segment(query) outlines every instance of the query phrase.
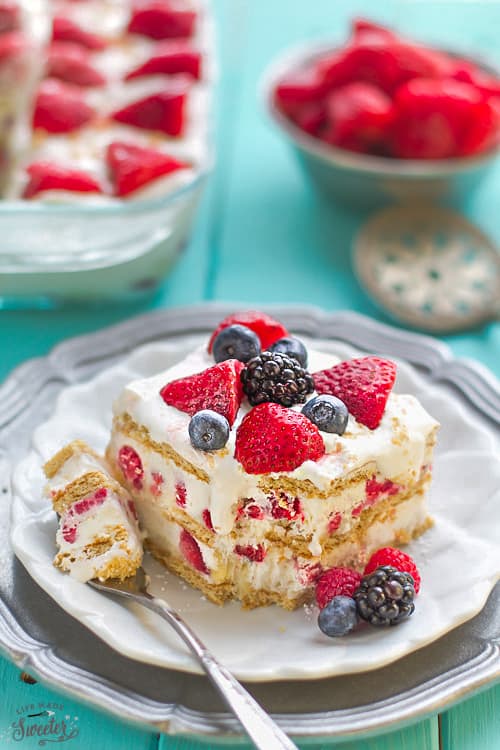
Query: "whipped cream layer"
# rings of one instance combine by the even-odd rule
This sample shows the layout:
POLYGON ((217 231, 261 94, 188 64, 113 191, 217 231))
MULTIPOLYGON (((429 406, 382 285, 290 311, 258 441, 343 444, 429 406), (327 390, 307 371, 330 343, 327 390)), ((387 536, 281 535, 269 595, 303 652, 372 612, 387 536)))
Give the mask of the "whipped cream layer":
MULTIPOLYGON (((264 539, 281 517, 291 521, 293 529, 307 542, 310 554, 319 555, 326 540, 334 534, 344 535, 350 531, 363 509, 391 495, 404 493, 426 477, 432 458, 432 445, 437 423, 412 396, 391 394, 380 427, 370 430, 350 416, 346 432, 341 436, 321 432, 327 453, 316 462, 308 460, 292 472, 260 475, 247 474, 233 456, 237 427, 250 408, 246 401, 242 404, 225 449, 210 453, 193 449, 188 436, 189 415, 165 404, 160 395, 161 388, 169 381, 202 371, 215 363, 204 347, 199 347, 184 360, 168 370, 151 378, 135 381, 128 385, 114 404, 114 412, 117 418, 127 415, 137 424, 147 428, 151 440, 169 447, 210 479, 207 483, 143 444, 115 426, 107 453, 119 472, 118 452, 123 445, 129 445, 140 455, 144 472, 144 487, 136 493, 139 516, 148 503, 154 503, 157 508, 172 515, 179 507, 198 523, 206 526, 207 512, 215 534, 227 535, 235 529, 251 539, 264 539), (265 486, 272 480, 278 485, 285 478, 293 482, 311 481, 319 495, 303 497, 300 489, 287 494, 272 490, 265 486), (182 486, 182 504, 175 500, 182 486), (161 478, 161 484, 154 486, 153 476, 161 478), (332 491, 333 480, 341 484, 332 491), (252 515, 252 503, 258 516, 252 515)), ((333 365, 340 360, 331 355, 309 350, 309 370, 313 372, 333 365)))

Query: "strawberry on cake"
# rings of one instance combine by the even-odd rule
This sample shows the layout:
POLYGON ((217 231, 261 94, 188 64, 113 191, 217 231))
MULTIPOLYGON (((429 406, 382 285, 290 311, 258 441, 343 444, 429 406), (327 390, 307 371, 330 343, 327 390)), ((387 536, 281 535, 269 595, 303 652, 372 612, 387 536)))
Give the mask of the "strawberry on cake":
POLYGON ((135 574, 142 561, 142 542, 133 501, 127 491, 113 479, 103 460, 83 442, 75 441, 60 450, 44 467, 53 508, 59 514, 59 526, 56 537, 58 552, 54 560, 54 565, 82 582, 97 578, 103 581, 110 578, 125 579, 135 574))
POLYGON ((41 78, 34 93, 28 141, 19 156, 18 165, 6 192, 6 198, 65 202, 86 201, 102 203, 112 200, 161 196, 187 184, 208 161, 209 95, 212 79, 210 22, 203 0, 87 0, 83 3, 72 0, 51 0, 49 5, 53 15, 52 37, 45 52, 45 65, 38 66, 41 78))
POLYGON ((147 548, 168 567, 218 604, 235 599, 248 608, 276 603, 290 610, 314 598, 316 582, 325 571, 335 566, 363 570, 372 553, 383 546, 405 544, 426 530, 432 523, 427 513, 425 495, 431 476, 432 456, 438 425, 413 396, 393 393, 397 365, 388 360, 370 356, 341 361, 331 355, 307 348, 277 321, 259 312, 232 315, 221 323, 208 342, 164 373, 128 384, 114 404, 114 422, 106 456, 116 478, 125 485, 135 501, 147 548))

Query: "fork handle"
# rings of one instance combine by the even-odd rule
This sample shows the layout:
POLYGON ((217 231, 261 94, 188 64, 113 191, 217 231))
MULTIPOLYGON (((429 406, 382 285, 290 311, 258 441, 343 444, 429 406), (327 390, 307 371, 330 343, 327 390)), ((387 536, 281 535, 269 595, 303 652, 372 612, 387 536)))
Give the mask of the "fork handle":
POLYGON ((212 682, 229 708, 240 722, 248 736, 258 750, 297 750, 296 746, 257 702, 224 666, 220 664, 198 637, 177 613, 164 600, 147 595, 139 600, 142 604, 158 614, 168 621, 197 658, 212 682))

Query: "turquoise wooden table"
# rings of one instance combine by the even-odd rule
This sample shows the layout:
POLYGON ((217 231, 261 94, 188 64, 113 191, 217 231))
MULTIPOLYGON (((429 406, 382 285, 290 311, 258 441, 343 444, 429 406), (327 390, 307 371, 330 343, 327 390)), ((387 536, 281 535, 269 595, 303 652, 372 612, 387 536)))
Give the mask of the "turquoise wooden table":
MULTIPOLYGON (((149 309, 209 300, 224 300, 256 305, 267 302, 299 302, 319 304, 327 309, 351 309, 386 320, 361 291, 351 271, 350 250, 353 237, 365 216, 347 213, 323 202, 309 188, 279 137, 265 117, 258 99, 257 82, 266 64, 275 53, 296 41, 330 35, 341 39, 350 15, 367 13, 451 46, 462 45, 494 50, 500 18, 500 4, 459 2, 460 12, 450 12, 450 2, 377 2, 375 14, 370 0, 316 0, 306 3, 283 0, 215 0, 222 70, 218 110, 218 164, 199 215, 196 231, 185 255, 155 298, 136 305, 41 311, 0 311, 0 379, 24 359, 46 353, 50 347, 64 338, 97 329, 149 309)), ((79 735, 67 743, 74 749, 189 750, 205 747, 193 738, 178 739, 155 735, 101 714, 37 684, 23 683, 19 669, 0 657, 2 696, 0 707, 0 748, 19 742, 24 749, 39 747, 38 737, 19 739, 13 726, 24 708, 33 706, 33 712, 55 705, 69 720, 78 717, 79 735)), ((404 730, 376 738, 337 745, 342 750, 494 750, 500 749, 500 687, 492 687, 462 704, 404 730)), ((457 355, 475 357, 500 375, 500 324, 492 324, 480 330, 446 339, 457 355)), ((500 230, 497 218, 500 195, 500 166, 466 208, 465 213, 498 241, 500 230)), ((323 750, 332 746, 325 738, 323 750)))

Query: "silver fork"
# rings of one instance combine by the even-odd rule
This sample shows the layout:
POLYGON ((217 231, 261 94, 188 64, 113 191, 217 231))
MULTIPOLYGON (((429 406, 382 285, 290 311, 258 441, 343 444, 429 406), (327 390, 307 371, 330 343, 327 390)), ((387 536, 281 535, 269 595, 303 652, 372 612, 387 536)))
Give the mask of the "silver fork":
POLYGON ((297 750, 296 746, 253 698, 223 665, 221 665, 193 631, 167 602, 150 594, 147 589, 147 577, 143 568, 139 568, 136 575, 122 582, 113 580, 102 582, 96 580, 88 581, 91 586, 100 591, 120 596, 135 601, 158 614, 170 624, 191 650, 226 703, 258 750, 297 750))

